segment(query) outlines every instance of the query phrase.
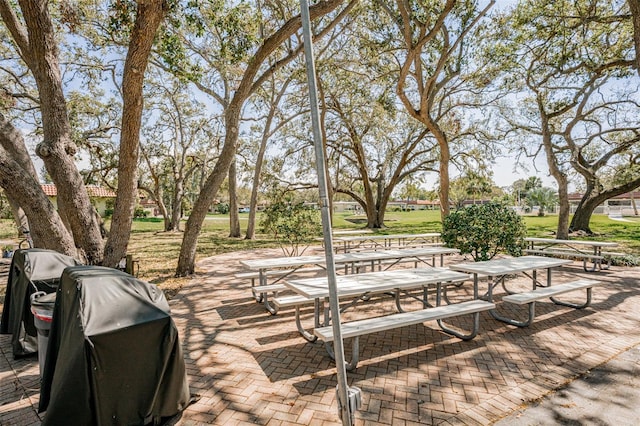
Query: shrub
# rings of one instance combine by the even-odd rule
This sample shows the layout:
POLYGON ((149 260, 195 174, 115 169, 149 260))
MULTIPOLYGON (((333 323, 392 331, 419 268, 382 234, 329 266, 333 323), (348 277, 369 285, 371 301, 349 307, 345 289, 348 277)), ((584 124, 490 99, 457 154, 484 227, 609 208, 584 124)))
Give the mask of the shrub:
POLYGON ((219 214, 228 214, 230 210, 229 204, 227 203, 218 203, 215 207, 215 212, 219 214))
POLYGON ((322 228, 319 211, 307 206, 302 203, 294 203, 287 199, 280 198, 272 202, 266 207, 262 213, 260 224, 263 232, 271 234, 279 243, 285 254, 289 256, 299 255, 303 253, 305 249, 300 250, 301 245, 311 240, 322 233, 322 228))
POLYGON ((141 206, 136 206, 134 210, 134 218, 146 218, 148 213, 148 212, 144 210, 141 206))
POLYGON ((442 241, 450 247, 457 248, 464 254, 470 253, 475 261, 488 260, 492 258, 499 252, 505 252, 514 256, 520 256, 525 246, 526 227, 521 217, 512 209, 500 203, 493 202, 486 204, 469 206, 451 213, 443 222, 442 241))
POLYGON ((640 266, 640 258, 631 254, 627 254, 625 255, 613 255, 605 256, 605 260, 606 259, 611 262, 611 265, 616 266, 624 266, 631 267, 640 266))

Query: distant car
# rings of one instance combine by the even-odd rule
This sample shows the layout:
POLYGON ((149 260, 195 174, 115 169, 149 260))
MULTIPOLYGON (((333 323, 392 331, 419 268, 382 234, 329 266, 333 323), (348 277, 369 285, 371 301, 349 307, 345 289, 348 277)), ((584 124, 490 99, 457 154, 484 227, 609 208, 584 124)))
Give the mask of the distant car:
POLYGON ((250 208, 248 207, 241 207, 243 208, 239 208, 239 213, 246 213, 250 212, 250 208))

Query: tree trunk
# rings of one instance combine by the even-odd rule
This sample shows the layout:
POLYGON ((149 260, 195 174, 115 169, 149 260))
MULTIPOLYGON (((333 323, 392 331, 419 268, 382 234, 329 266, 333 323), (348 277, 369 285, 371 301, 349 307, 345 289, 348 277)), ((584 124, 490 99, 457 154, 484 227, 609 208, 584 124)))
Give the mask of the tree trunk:
POLYGON ((602 197, 589 197, 586 193, 581 200, 572 218, 569 228, 571 232, 580 231, 584 231, 589 235, 594 234, 590 228, 590 220, 594 211, 604 200, 602 197))
POLYGON ((50 249, 70 256, 77 257, 77 252, 72 238, 54 207, 42 190, 41 185, 16 162, 8 156, 4 149, 0 147, 0 186, 4 187, 6 195, 25 208, 25 212, 32 222, 32 232, 38 234, 40 248, 50 249))
POLYGON ((113 267, 126 255, 130 235, 134 209, 138 200, 137 181, 141 119, 143 107, 143 88, 144 76, 152 46, 157 30, 164 17, 166 4, 163 0, 139 1, 134 26, 132 31, 124 69, 122 88, 123 96, 123 107, 118 169, 118 188, 110 234, 105 247, 103 265, 113 267))
POLYGON ((154 193, 154 198, 158 207, 158 209, 163 218, 164 230, 166 232, 170 230, 171 226, 171 222, 168 210, 164 202, 164 192, 159 183, 160 182, 156 180, 154 183, 155 188, 154 193))
MULTIPOLYGON (((325 164, 324 165, 326 184, 328 205, 330 220, 330 224, 333 225, 334 211, 333 207, 335 190, 333 183, 329 174, 329 155, 327 143, 326 118, 328 111, 324 90, 323 81, 320 77, 317 82, 317 86, 319 91, 320 109, 320 129, 322 141, 322 146, 324 153, 323 155, 325 164)), ((336 176, 336 182, 338 182, 337 175, 336 176)))
POLYGON ((640 178, 629 182, 621 186, 602 191, 593 185, 588 185, 584 195, 575 211, 570 227, 572 231, 581 230, 591 234, 589 222, 594 210, 605 201, 614 197, 634 190, 640 183, 640 178))
POLYGON ((449 191, 450 182, 449 171, 449 167, 450 155, 448 143, 441 145, 439 173, 440 183, 439 194, 440 200, 441 218, 442 222, 450 214, 449 191))
POLYGON ((176 277, 194 274, 197 239, 209 209, 213 202, 235 156, 236 145, 238 137, 241 102, 234 97, 225 114, 225 125, 226 131, 224 144, 217 161, 212 172, 206 180, 200 193, 187 220, 176 271, 176 277))
POLYGON ((143 146, 141 146, 141 153, 148 166, 153 183, 153 190, 147 188, 143 189, 154 199, 163 218, 163 229, 166 233, 171 230, 171 222, 168 211, 164 202, 164 191, 158 175, 155 171, 153 166, 148 156, 145 151, 143 146))
MULTIPOLYGON (((59 67, 57 41, 48 10, 48 2, 43 0, 21 0, 19 3, 28 32, 22 28, 8 2, 4 1, 0 4, 0 12, 11 33, 20 53, 33 75, 39 92, 43 134, 43 141, 37 146, 36 153, 42 158, 46 168, 57 188, 58 197, 68 209, 65 213, 68 218, 77 245, 82 251, 86 261, 90 263, 97 263, 102 260, 103 246, 99 226, 93 214, 93 208, 74 160, 76 148, 72 140, 59 67)), ((31 209, 23 205, 28 216, 31 209)))
POLYGON ((182 218, 182 201, 184 196, 184 192, 182 179, 177 179, 174 186, 174 193, 173 197, 172 206, 170 226, 170 231, 180 231, 180 222, 182 218))
MULTIPOLYGON (((225 111, 225 140, 219 158, 212 172, 204 183, 203 188, 195 203, 190 216, 187 222, 176 269, 176 276, 184 276, 193 274, 195 267, 195 260, 198 236, 210 205, 212 204, 235 156, 239 132, 239 125, 242 106, 254 89, 254 80, 261 66, 274 51, 288 38, 299 30, 301 26, 301 17, 298 15, 288 21, 284 25, 265 41, 252 58, 232 99, 225 111)), ((309 7, 310 18, 315 19, 328 14, 342 4, 342 0, 326 0, 309 7)))
MULTIPOLYGON (((268 140, 268 136, 265 131, 263 134, 261 142, 255 163, 252 188, 250 200, 250 208, 246 234, 245 239, 251 240, 255 238, 255 231, 257 211, 258 193, 260 182, 260 177, 268 140)), ((270 128, 270 121, 271 113, 267 120, 266 129, 270 128)))
POLYGON ((558 184, 559 205, 558 218, 558 224, 556 232, 557 239, 567 239, 569 232, 570 205, 568 197, 568 181, 566 175, 559 173, 558 175, 554 175, 558 184))
MULTIPOLYGON (((14 218, 14 222, 18 231, 16 235, 21 238, 23 233, 21 230, 30 230, 27 216, 23 209, 19 205, 12 197, 5 193, 12 212, 14 218)), ((34 247, 36 244, 36 240, 32 238, 34 242, 34 247)))
POLYGON ((444 224, 445 218, 450 214, 450 199, 449 192, 450 182, 449 167, 451 156, 450 149, 446 134, 442 130, 438 124, 429 117, 422 119, 423 122, 436 139, 440 148, 439 159, 439 177, 440 181, 439 188, 439 192, 441 219, 444 224))
POLYGON ((628 4, 631 12, 633 27, 633 37, 635 50, 636 66, 636 71, 640 76, 640 2, 637 0, 628 0, 628 4))
POLYGON ((168 210, 167 209, 163 201, 157 201, 158 207, 163 217, 164 229, 165 232, 168 232, 172 230, 171 221, 168 210))
POLYGON ((377 228, 383 228, 385 227, 384 223, 385 213, 386 213, 384 208, 379 208, 377 211, 377 215, 376 220, 377 228))
POLYGON ((367 203, 365 208, 365 212, 367 217, 367 228, 374 229, 380 229, 382 226, 379 221, 379 215, 377 210, 375 204, 371 204, 367 203))
POLYGON ((154 187, 155 187, 153 195, 161 215, 163 218, 163 228, 165 232, 171 231, 171 221, 168 210, 164 202, 164 192, 158 180, 154 177, 154 187))
MULTIPOLYGON (((271 93, 271 100, 268 114, 266 118, 258 153, 255 162, 252 189, 250 199, 250 208, 246 234, 245 238, 250 240, 255 238, 255 225, 257 214, 258 191, 261 183, 261 173, 266 149, 272 129, 273 122, 283 96, 287 93, 287 90, 293 77, 293 73, 280 86, 277 93, 271 93)), ((275 80, 271 89, 275 91, 275 80)))
MULTIPOLYGON (((14 160, 25 173, 31 176, 34 180, 38 181, 37 173, 27 150, 23 136, 0 112, 0 144, 10 158, 14 160)), ((18 201, 6 191, 7 198, 11 206, 13 212, 17 227, 29 230, 35 247, 43 247, 45 243, 40 240, 48 235, 50 231, 34 222, 34 226, 31 226, 24 210, 18 201)), ((20 231, 18 237, 23 237, 22 232, 20 231)), ((72 238, 69 233, 68 238, 72 238)))
POLYGON ((569 230, 569 226, 570 207, 568 199, 568 180, 566 174, 560 169, 552 141, 549 119, 544 107, 544 103, 540 95, 536 93, 537 97, 537 105, 541 121, 542 141, 549 171, 556 181, 558 185, 559 206, 558 223, 556 233, 556 238, 561 239, 568 239, 569 230))
POLYGON ((237 180, 235 156, 234 159, 231 163, 229 169, 229 175, 228 179, 229 185, 229 208, 230 232, 229 237, 233 238, 237 238, 241 237, 241 233, 238 210, 237 195, 237 180))

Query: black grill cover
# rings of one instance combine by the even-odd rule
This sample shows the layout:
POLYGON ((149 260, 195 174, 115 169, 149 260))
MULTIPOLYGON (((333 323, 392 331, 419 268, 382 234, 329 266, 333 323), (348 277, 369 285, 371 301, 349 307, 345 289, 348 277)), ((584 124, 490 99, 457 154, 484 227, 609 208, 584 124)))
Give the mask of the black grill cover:
POLYGON ((62 275, 56 299, 41 390, 39 412, 46 411, 42 425, 139 425, 160 422, 163 418, 175 415, 188 405, 190 397, 182 351, 176 327, 170 315, 170 308, 161 290, 128 274, 114 269, 94 266, 76 266, 67 268, 62 275))
POLYGON ((38 291, 52 293, 56 291, 61 274, 65 268, 80 263, 71 257, 49 250, 33 248, 35 249, 20 249, 15 251, 9 272, 0 328, 0 334, 12 334, 12 347, 14 357, 22 357, 37 354, 37 333, 30 307, 30 295, 38 291))

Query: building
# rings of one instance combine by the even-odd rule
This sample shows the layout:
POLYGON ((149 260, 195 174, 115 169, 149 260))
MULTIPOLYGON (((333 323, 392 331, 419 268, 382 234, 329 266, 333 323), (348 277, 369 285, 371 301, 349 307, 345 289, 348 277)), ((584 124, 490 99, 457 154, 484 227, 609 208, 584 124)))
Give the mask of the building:
MULTIPOLYGON (((619 195, 607 200, 595 209, 594 213, 612 216, 631 216, 636 215, 636 207, 640 202, 640 191, 634 191, 619 195)), ((570 205, 571 213, 575 212, 576 208, 583 196, 583 193, 573 193, 568 195, 570 205)))
POLYGON ((440 207, 439 200, 407 200, 404 204, 404 210, 439 210, 440 207))
MULTIPOLYGON (((87 185, 86 188, 91 202, 101 216, 104 217, 107 206, 107 200, 115 200, 116 194, 113 190, 106 188, 93 185, 87 185)), ((53 184, 40 184, 43 190, 53 204, 57 209, 57 187, 53 184)))
POLYGON ((362 213, 362 209, 358 202, 352 201, 334 201, 332 204, 334 213, 348 212, 352 212, 355 214, 362 213))
POLYGON ((149 197, 145 197, 140 194, 140 199, 139 204, 142 209, 146 212, 147 216, 151 217, 160 216, 160 210, 157 202, 153 199, 149 197))

